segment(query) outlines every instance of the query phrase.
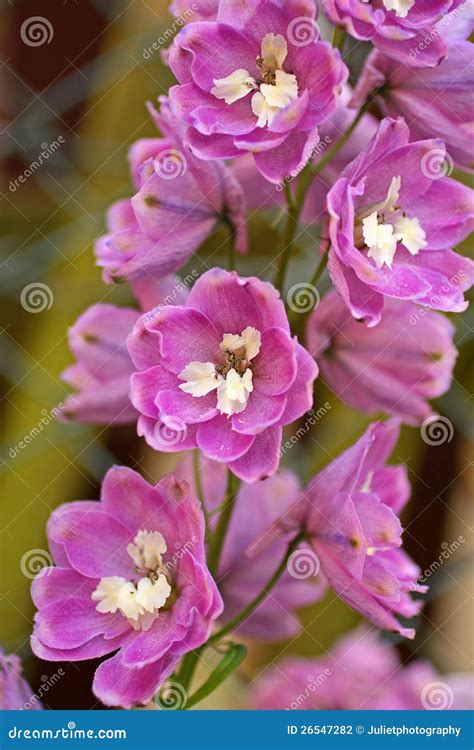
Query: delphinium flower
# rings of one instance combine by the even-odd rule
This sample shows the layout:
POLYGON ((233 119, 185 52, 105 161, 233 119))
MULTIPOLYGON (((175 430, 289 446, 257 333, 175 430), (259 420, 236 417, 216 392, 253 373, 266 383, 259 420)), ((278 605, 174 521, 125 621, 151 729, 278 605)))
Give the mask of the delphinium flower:
MULTIPOLYGON (((260 484, 242 485, 237 496, 216 574, 216 580, 224 602, 224 609, 218 621, 224 625, 238 615, 261 593, 271 576, 283 559, 288 545, 286 539, 278 539, 257 557, 250 559, 246 552, 265 529, 288 511, 296 501, 300 492, 299 480, 293 472, 287 471, 277 473, 260 484)), ((321 599, 326 589, 325 583, 317 573, 297 576, 298 570, 296 576, 287 571, 281 577, 271 593, 250 616, 246 617, 235 632, 243 636, 261 641, 278 641, 297 635, 302 627, 295 611, 321 599)), ((226 497, 227 473, 225 465, 201 457, 200 464, 200 477, 205 507, 210 519, 211 530, 215 531, 219 508, 223 507, 226 497)), ((177 470, 177 477, 190 478, 193 474, 190 460, 186 459, 177 470)))
POLYGON ((425 592, 428 588, 418 584, 419 569, 401 548, 402 529, 398 516, 408 499, 410 493, 405 466, 387 466, 386 462, 397 440, 399 427, 395 420, 383 423, 373 423, 353 446, 344 452, 311 480, 293 509, 262 534, 251 554, 258 552, 279 535, 303 533, 317 557, 322 573, 339 598, 380 628, 414 639, 415 629, 402 626, 396 617, 411 618, 421 612, 422 600, 411 599, 410 592, 425 592))
POLYGON ((369 94, 378 91, 376 99, 385 115, 396 117, 402 115, 408 124, 413 140, 431 137, 433 133, 441 134, 448 150, 445 168, 449 172, 454 164, 462 168, 472 169, 474 165, 474 136, 468 124, 472 116, 471 95, 474 85, 474 49, 471 43, 462 39, 449 42, 449 54, 437 68, 416 70, 375 50, 367 58, 352 101, 354 107, 361 106, 369 94))
POLYGON ((122 308, 109 304, 95 304, 83 313, 69 330, 68 335, 69 346, 77 361, 62 373, 62 379, 77 391, 68 397, 60 413, 63 418, 73 421, 102 424, 120 424, 136 421, 137 413, 129 399, 130 382, 133 366, 126 347, 126 339, 140 315, 139 311, 129 308, 122 308))
POLYGON ((474 263, 450 249, 463 240, 472 228, 474 213, 473 191, 459 182, 444 176, 440 163, 445 153, 444 143, 438 139, 410 142, 409 131, 405 121, 386 118, 381 123, 378 131, 367 148, 343 171, 327 197, 331 246, 328 267, 333 282, 354 316, 372 326, 380 322, 385 297, 404 299, 445 311, 459 312, 467 308, 462 292, 470 287, 474 278, 474 263))
MULTIPOLYGON (((129 399, 130 377, 134 370, 126 345, 127 337, 140 316, 140 312, 132 308, 121 308, 115 305, 102 303, 93 305, 85 311, 68 331, 69 348, 77 361, 62 373, 62 379, 77 391, 68 397, 60 413, 61 419, 96 424, 121 424, 136 421, 138 416, 129 399)), ((148 311, 165 304, 182 304, 187 296, 186 286, 174 276, 167 276, 157 280, 146 276, 132 281, 133 292, 143 311, 148 311)))
POLYGON ((206 641, 213 623, 222 611, 222 600, 207 568, 204 546, 204 519, 198 503, 192 496, 186 483, 179 483, 173 475, 166 476, 155 486, 151 486, 136 473, 124 466, 110 469, 103 482, 100 502, 80 501, 66 504, 54 511, 48 525, 48 538, 56 567, 44 569, 32 584, 32 597, 38 609, 32 641, 33 652, 41 658, 54 661, 76 661, 114 654, 97 668, 93 685, 94 694, 106 705, 129 707, 149 702, 183 656, 206 641))
POLYGON ((398 417, 408 424, 417 424, 434 413, 427 400, 439 397, 450 388, 457 352, 453 343, 454 327, 446 317, 431 310, 425 310, 414 303, 401 300, 390 299, 386 301, 382 321, 374 328, 370 329, 354 320, 339 294, 334 289, 326 294, 308 320, 306 332, 307 347, 318 363, 322 378, 340 398, 354 408, 372 414, 383 412, 398 417))
POLYGON ((34 694, 32 689, 23 677, 22 672, 21 661, 19 657, 13 654, 7 654, 0 648, 0 710, 42 710, 42 704, 34 694))
POLYGON ((340 88, 347 78, 347 70, 337 50, 319 39, 314 3, 302 0, 280 3, 273 0, 251 0, 243 4, 220 0, 217 22, 190 23, 175 38, 169 54, 169 63, 180 84, 170 90, 171 107, 189 126, 185 137, 194 152, 203 159, 231 158, 252 152, 258 168, 267 179, 278 183, 294 171, 298 172, 305 166, 319 140, 318 127, 335 109, 340 88))
POLYGON ((228 225, 235 236, 235 248, 243 253, 246 249, 245 202, 243 193, 236 179, 223 162, 198 160, 182 142, 183 125, 170 112, 167 100, 162 97, 160 114, 149 108, 157 125, 163 134, 161 138, 143 139, 134 144, 130 152, 130 167, 137 193, 130 199, 119 200, 110 207, 108 215, 108 233, 98 240, 95 251, 98 265, 104 268, 103 278, 107 282, 129 280, 145 275, 152 275, 156 278, 176 271, 184 265, 219 223, 228 225))
POLYGON ((241 278, 235 273, 215 268, 205 273, 194 285, 184 306, 164 307, 155 314, 142 316, 128 340, 128 348, 137 371, 131 379, 131 401, 139 412, 138 431, 155 450, 172 452, 198 447, 206 457, 228 464, 233 473, 250 483, 275 473, 279 464, 282 427, 302 416, 312 406, 312 384, 317 375, 317 366, 306 351, 291 335, 283 303, 273 286, 254 277, 241 278))
POLYGON ((360 627, 339 639, 329 652, 314 658, 286 656, 267 669, 257 680, 252 688, 248 705, 249 709, 266 710, 412 710, 451 708, 460 710, 472 707, 472 691, 470 697, 468 689, 472 684, 472 675, 439 675, 432 666, 418 659, 406 665, 402 663, 395 647, 389 642, 381 639, 376 631, 360 627))
POLYGON ((321 0, 324 10, 333 24, 342 26, 355 38, 371 42, 374 46, 402 63, 418 67, 438 65, 448 52, 442 37, 435 29, 435 24, 448 12, 457 8, 464 0, 321 0))

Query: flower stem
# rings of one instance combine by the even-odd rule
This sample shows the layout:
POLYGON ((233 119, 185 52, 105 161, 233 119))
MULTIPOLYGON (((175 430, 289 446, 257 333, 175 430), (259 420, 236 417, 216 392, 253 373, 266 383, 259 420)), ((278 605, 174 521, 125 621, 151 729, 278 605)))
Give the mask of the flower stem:
POLYGON ((304 534, 300 533, 288 546, 286 553, 278 568, 261 591, 247 606, 243 611, 231 620, 208 640, 206 646, 211 645, 219 641, 230 632, 234 630, 250 616, 264 600, 277 583, 287 567, 288 559, 304 538, 304 534))
POLYGON ((198 449, 195 449, 193 453, 193 461, 194 477, 197 496, 201 506, 205 521, 205 536, 206 540, 210 538, 209 515, 206 509, 205 501, 202 483, 200 467, 200 454, 198 449))
POLYGON ((216 529, 209 547, 207 562, 211 574, 215 577, 217 573, 220 557, 225 538, 230 522, 236 499, 238 492, 240 480, 228 469, 228 480, 226 496, 226 501, 220 514, 216 529))
POLYGON ((334 29, 332 40, 332 46, 338 49, 342 53, 347 34, 344 28, 336 26, 334 29))
POLYGON ((183 659, 181 664, 181 668, 178 673, 177 678, 179 682, 186 691, 189 688, 193 675, 198 663, 200 655, 199 649, 187 653, 183 659))
POLYGON ((226 218, 224 222, 229 231, 229 235, 227 241, 227 246, 228 268, 229 271, 235 270, 235 248, 236 230, 231 220, 226 218))
POLYGON ((280 254, 280 261, 274 283, 277 288, 282 294, 284 285, 287 268, 293 248, 294 241, 304 203, 311 183, 312 176, 310 163, 301 171, 295 198, 293 198, 289 181, 285 181, 284 187, 287 205, 287 222, 285 232, 283 237, 282 250, 280 254))

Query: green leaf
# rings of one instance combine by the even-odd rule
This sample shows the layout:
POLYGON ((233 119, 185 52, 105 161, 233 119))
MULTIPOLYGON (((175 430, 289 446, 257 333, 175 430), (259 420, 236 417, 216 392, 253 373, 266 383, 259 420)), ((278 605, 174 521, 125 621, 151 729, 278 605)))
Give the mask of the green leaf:
POLYGON ((207 680, 187 701, 185 708, 188 709, 202 700, 215 691, 240 665, 245 658, 247 653, 246 647, 241 644, 230 643, 227 652, 222 660, 207 680))

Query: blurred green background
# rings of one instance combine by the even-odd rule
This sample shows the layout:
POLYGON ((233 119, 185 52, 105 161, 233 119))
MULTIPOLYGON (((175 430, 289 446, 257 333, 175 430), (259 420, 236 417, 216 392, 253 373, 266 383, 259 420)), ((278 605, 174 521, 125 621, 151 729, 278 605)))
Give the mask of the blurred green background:
MULTIPOLYGON (((12 2, 3 2, 0 12, 1 201, 1 329, 0 354, 2 447, 0 645, 23 656, 33 687, 58 668, 32 658, 28 644, 34 610, 28 593, 34 569, 48 561, 44 527, 53 507, 73 499, 97 498, 100 481, 110 464, 121 462, 158 477, 173 467, 177 457, 152 455, 131 427, 108 429, 59 424, 49 415, 65 400, 66 389, 59 374, 72 360, 67 347, 67 328, 89 304, 99 301, 131 303, 127 289, 103 286, 92 252, 93 242, 104 230, 104 212, 110 202, 131 192, 126 159, 128 147, 137 138, 154 134, 144 102, 165 93, 172 79, 158 52, 145 51, 172 25, 165 0, 110 2, 103 0, 12 2), (35 46, 24 43, 21 26, 34 14, 49 19, 52 33, 48 42, 35 46), (21 303, 27 287, 46 284, 47 308, 31 313, 21 303), (30 169, 42 149, 60 143, 38 169, 30 169)), ((460 355, 451 392, 437 406, 455 425, 453 440, 440 446, 426 446, 417 430, 405 430, 395 454, 409 466, 414 496, 406 514, 406 546, 423 570, 439 557, 443 545, 463 536, 465 543, 435 577, 415 642, 402 647, 403 657, 427 656, 442 670, 472 670, 472 580, 472 486, 473 482, 472 409, 473 310, 455 317, 460 355)), ((244 672, 253 678, 268 660, 285 653, 321 654, 343 632, 357 622, 357 616, 330 595, 324 601, 304 612, 305 632, 294 642, 273 646, 252 644, 244 672)), ((367 420, 336 401, 322 383, 318 383, 316 408, 329 399, 332 408, 290 458, 305 478, 358 437, 367 420)), ((95 707, 90 687, 93 662, 65 667, 65 676, 46 699, 51 707, 95 707)), ((238 268, 245 273, 269 267, 280 228, 271 215, 251 220, 251 254, 238 268)), ((316 248, 307 236, 299 248, 290 282, 310 278, 316 248)), ((238 678, 207 705, 236 706, 243 704, 238 678)), ((218 234, 201 252, 214 253, 223 239, 218 234)), ((355 70, 363 53, 360 44, 349 61, 355 70)), ((214 262, 226 263, 218 252, 214 262)))

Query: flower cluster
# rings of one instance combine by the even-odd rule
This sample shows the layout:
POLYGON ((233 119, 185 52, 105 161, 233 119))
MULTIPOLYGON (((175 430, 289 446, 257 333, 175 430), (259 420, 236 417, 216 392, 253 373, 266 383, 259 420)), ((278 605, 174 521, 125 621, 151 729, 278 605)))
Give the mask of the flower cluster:
MULTIPOLYGON (((106 284, 125 282, 130 294, 129 307, 95 303, 70 327, 69 344, 76 361, 62 375, 73 389, 61 414, 65 420, 108 425, 128 423, 151 455, 189 452, 155 485, 127 467, 110 468, 102 484, 100 501, 71 501, 52 512, 47 536, 55 565, 42 571, 31 587, 37 611, 31 644, 37 657, 55 662, 105 658, 96 671, 92 690, 104 705, 130 708, 151 702, 170 678, 187 694, 203 649, 227 650, 226 675, 234 646, 227 635, 276 642, 301 632, 299 610, 320 600, 327 590, 378 628, 412 639, 427 587, 419 584, 420 569, 403 548, 400 515, 411 494, 405 466, 388 464, 399 437, 400 423, 415 426, 436 414, 431 401, 449 391, 457 355, 454 324, 443 314, 466 310, 464 294, 474 280, 474 264, 455 250, 474 226, 473 192, 450 172, 472 165, 472 139, 468 132, 471 47, 466 40, 466 23, 456 18, 460 0, 323 0, 322 6, 335 28, 334 43, 321 39, 314 0, 201 0, 190 14, 180 0, 171 5, 180 29, 165 57, 177 82, 150 112, 160 135, 137 141, 128 152, 134 195, 111 205, 107 231, 94 250, 106 284), (376 419, 354 442, 341 433, 338 452, 320 471, 314 397, 329 386, 335 398, 376 419), (373 43, 354 90, 347 85, 349 71, 342 56, 345 34, 373 43), (273 235, 256 242, 248 210, 253 214, 280 211, 274 222, 283 243, 276 249, 273 235), (206 257, 204 243, 225 228, 229 268, 214 251, 206 257), (283 430, 300 445, 282 458, 283 430), (300 239, 311 259, 302 272, 302 253, 293 252, 300 239), (442 41, 439 29, 449 11, 453 25, 442 41), (306 287, 311 303, 300 308, 297 293, 306 287), (323 297, 316 287, 327 265, 323 297)), ((308 661, 289 658, 268 673, 256 687, 253 708, 420 708, 420 684, 437 676, 424 662, 401 669, 393 648, 359 630, 338 643, 332 656, 308 661)), ((15 708, 26 690, 17 667, 0 669, 15 708)), ((465 707, 462 679, 452 679, 456 707, 465 707)), ((201 697, 223 674, 219 667, 199 691, 201 697)))

